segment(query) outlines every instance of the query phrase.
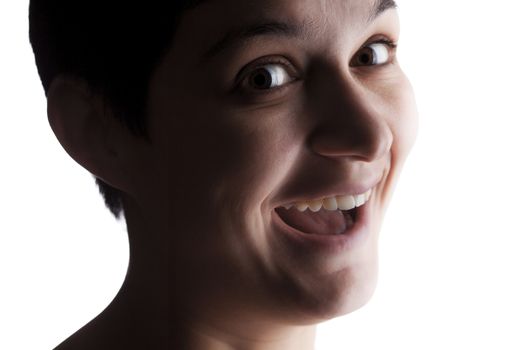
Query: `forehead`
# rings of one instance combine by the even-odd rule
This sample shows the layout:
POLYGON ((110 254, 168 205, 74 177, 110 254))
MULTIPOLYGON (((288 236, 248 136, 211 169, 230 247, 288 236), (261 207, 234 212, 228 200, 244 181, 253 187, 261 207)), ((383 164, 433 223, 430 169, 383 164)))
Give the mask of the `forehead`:
POLYGON ((391 0, 205 0, 188 14, 194 22, 199 17, 207 23, 206 27, 226 27, 238 24, 249 23, 262 18, 268 18, 292 21, 307 21, 311 23, 320 22, 327 19, 332 21, 344 18, 353 22, 365 22, 371 18, 377 10, 395 6, 395 2, 391 0))
POLYGON ((314 41, 321 35, 329 36, 344 28, 352 28, 357 32, 364 27, 382 12, 396 6, 394 0, 204 0, 200 5, 184 14, 179 26, 178 39, 183 41, 188 40, 187 44, 201 53, 215 50, 214 46, 225 46, 233 41, 249 37, 261 36, 268 33, 284 35, 314 41))

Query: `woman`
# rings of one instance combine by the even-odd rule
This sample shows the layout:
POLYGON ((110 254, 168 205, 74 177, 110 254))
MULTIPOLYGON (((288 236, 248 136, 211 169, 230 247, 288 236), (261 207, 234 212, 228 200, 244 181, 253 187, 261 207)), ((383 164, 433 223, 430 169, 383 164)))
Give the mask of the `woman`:
POLYGON ((111 212, 125 215, 130 241, 130 263, 125 282, 115 299, 102 313, 55 349, 314 349, 316 324, 363 307, 373 294, 377 273, 377 242, 382 220, 402 167, 416 136, 417 115, 412 90, 395 57, 400 27, 393 0, 224 0, 121 3, 97 1, 32 0, 30 12, 31 40, 47 98, 50 124, 67 153, 95 176, 111 212))

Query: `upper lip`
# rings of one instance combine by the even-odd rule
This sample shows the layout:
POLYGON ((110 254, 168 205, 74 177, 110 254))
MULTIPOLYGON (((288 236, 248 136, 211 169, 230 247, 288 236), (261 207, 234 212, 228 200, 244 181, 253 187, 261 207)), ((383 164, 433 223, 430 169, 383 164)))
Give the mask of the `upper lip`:
POLYGON ((375 187, 380 181, 380 177, 370 180, 366 179, 359 182, 343 182, 326 186, 319 186, 319 185, 310 187, 308 193, 303 192, 300 194, 289 196, 289 199, 282 201, 280 205, 292 204, 293 203, 305 201, 319 200, 325 198, 347 195, 354 195, 363 194, 370 189, 375 187))

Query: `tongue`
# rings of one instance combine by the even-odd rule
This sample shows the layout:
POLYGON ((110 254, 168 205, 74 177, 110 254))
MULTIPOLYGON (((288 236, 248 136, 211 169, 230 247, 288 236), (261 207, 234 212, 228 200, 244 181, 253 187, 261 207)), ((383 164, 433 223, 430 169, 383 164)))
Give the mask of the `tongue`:
POLYGON ((285 223, 294 228, 306 233, 327 235, 343 233, 347 227, 345 218, 343 214, 340 210, 330 211, 322 209, 317 212, 313 212, 308 209, 302 212, 293 207, 288 210, 284 208, 277 208, 276 210, 285 223))

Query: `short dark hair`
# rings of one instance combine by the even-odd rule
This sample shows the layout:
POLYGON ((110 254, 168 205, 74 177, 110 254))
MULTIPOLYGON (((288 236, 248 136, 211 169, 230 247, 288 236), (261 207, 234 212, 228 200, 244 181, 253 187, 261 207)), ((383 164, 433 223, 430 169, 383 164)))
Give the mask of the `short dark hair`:
MULTIPOLYGON (((203 2, 203 0, 154 0, 142 1, 108 0, 31 0, 29 7, 29 35, 39 73, 46 95, 53 79, 60 74, 84 80, 93 92, 101 95, 114 116, 127 127, 136 136, 149 140, 145 114, 149 80, 153 72, 169 48, 179 20, 183 12, 203 2)), ((121 192, 96 177, 96 182, 108 208, 118 220, 123 210, 121 192)))

